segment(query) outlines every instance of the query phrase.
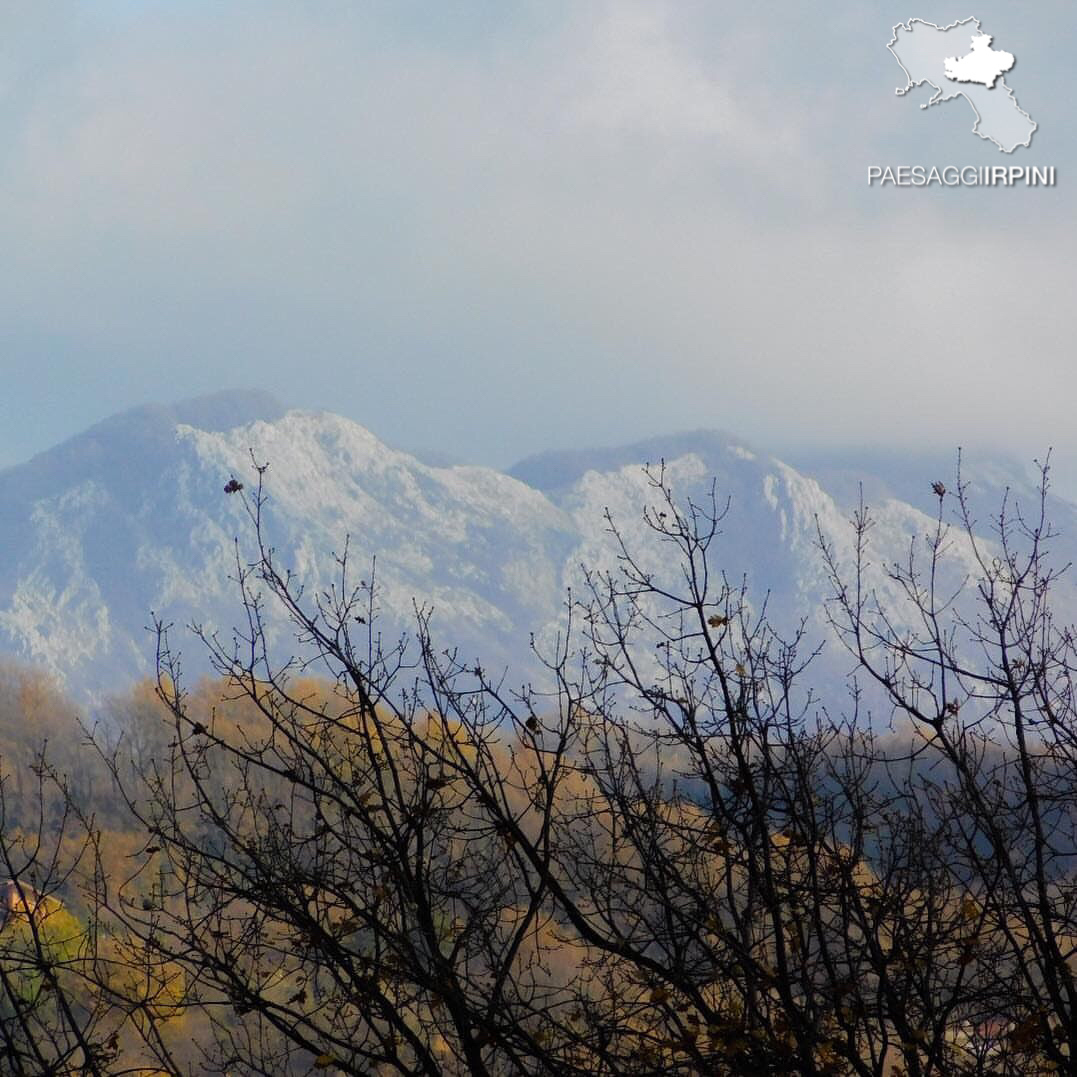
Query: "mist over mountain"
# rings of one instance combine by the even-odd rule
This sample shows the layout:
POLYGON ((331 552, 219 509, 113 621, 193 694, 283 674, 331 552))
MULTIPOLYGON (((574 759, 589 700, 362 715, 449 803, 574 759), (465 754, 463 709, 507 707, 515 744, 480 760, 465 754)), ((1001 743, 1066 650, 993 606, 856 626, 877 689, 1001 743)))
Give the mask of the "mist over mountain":
MULTIPOLYGON (((605 516, 607 509, 648 572, 676 584, 677 561, 642 523, 642 510, 656 496, 641 466, 662 462, 678 496, 705 503, 715 479, 720 503, 731 503, 711 560, 735 584, 747 575, 754 603, 768 597, 771 620, 790 633, 803 618, 814 640, 828 636, 824 610, 829 587, 817 544, 820 530, 847 564, 853 553, 849 516, 863 490, 877 520, 873 536, 876 564, 905 557, 931 528, 937 504, 929 483, 937 477, 952 485, 953 462, 905 460, 896 454, 865 460, 834 456, 796 469, 729 433, 701 430, 615 448, 549 453, 522 461, 507 473, 476 466, 435 466, 384 444, 360 425, 330 413, 289 411, 264 393, 231 392, 169 406, 148 406, 113 417, 0 476, 0 652, 52 670, 70 691, 89 701, 152 671, 151 610, 171 623, 192 675, 205 668, 204 654, 183 628, 193 621, 227 634, 242 614, 234 581, 237 551, 250 548, 251 529, 242 498, 223 493, 231 476, 253 487, 252 461, 267 463, 268 531, 279 560, 309 586, 331 580, 346 539, 357 581, 375 564, 384 632, 390 637, 412 627, 415 604, 431 606, 437 643, 523 678, 537 671, 529 645, 533 632, 540 648, 552 646, 564 617, 566 591, 583 587, 581 565, 616 568, 617 549, 605 516)), ((986 542, 1005 490, 1028 511, 1037 503, 1027 470, 1003 461, 965 460, 964 471, 986 542)), ((1077 506, 1052 498, 1051 515, 1062 532, 1054 559, 1067 561, 1077 535, 1077 506)), ((954 582, 975 571, 971 550, 956 536, 946 562, 954 582)), ((271 636, 283 655, 294 643, 284 621, 271 619, 271 636)), ((831 644, 828 660, 832 673, 849 665, 831 644)), ((1061 592, 1068 618, 1077 607, 1069 586, 1061 592)), ((902 601, 880 574, 877 584, 894 603, 902 601)))

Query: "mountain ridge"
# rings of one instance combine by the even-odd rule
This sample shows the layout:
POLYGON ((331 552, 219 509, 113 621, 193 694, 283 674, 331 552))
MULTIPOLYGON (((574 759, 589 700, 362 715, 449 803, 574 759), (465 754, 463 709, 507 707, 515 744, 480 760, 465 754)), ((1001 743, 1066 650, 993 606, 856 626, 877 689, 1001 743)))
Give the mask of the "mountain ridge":
MULTIPOLYGON (((850 496, 722 431, 695 431, 606 449, 542 454, 503 472, 476 465, 433 466, 384 443, 365 427, 330 412, 288 410, 263 393, 226 393, 173 405, 136 409, 103 422, 26 463, 0 472, 0 542, 10 555, 0 566, 0 652, 54 671, 74 693, 89 701, 151 672, 153 649, 145 629, 152 611, 178 627, 194 622, 227 633, 239 612, 234 586, 236 540, 250 534, 242 500, 222 491, 232 475, 252 488, 252 462, 268 462, 266 522, 283 563, 310 585, 330 578, 346 537, 356 566, 377 560, 386 630, 392 635, 410 628, 416 603, 432 608, 439 642, 525 678, 537 669, 529 640, 551 647, 562 625, 566 592, 584 587, 581 565, 616 568, 617 546, 604 515, 609 511, 651 572, 676 582, 668 556, 642 523, 643 508, 656 494, 640 465, 661 459, 678 495, 704 504, 714 480, 732 505, 714 554, 716 568, 735 580, 746 574, 757 597, 771 591, 770 615, 786 626, 805 620, 820 639, 825 632, 825 576, 816 542, 821 531, 848 558, 850 496)), ((903 557, 911 540, 930 529, 937 504, 926 475, 917 504, 887 496, 875 499, 879 548, 890 560, 903 557)), ((1077 507, 1058 500, 1067 535, 1077 535, 1077 507)), ((291 646, 288 628, 281 619, 270 626, 282 654, 291 646)), ((955 544, 955 572, 974 570, 970 552, 955 544)), ((1002 493, 998 482, 983 480, 977 495, 986 502, 1002 493)), ((183 645, 195 674, 204 667, 189 640, 183 645)))

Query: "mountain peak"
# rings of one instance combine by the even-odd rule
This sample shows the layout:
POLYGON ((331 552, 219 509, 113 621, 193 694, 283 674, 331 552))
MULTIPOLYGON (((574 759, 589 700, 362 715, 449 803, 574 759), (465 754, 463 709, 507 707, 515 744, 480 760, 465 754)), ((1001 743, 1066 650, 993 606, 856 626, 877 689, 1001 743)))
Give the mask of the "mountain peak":
MULTIPOLYGON (((620 554, 606 512, 657 581, 678 570, 664 545, 655 541, 641 514, 656 493, 639 466, 664 460, 677 496, 706 506, 715 479, 732 506, 714 550, 714 567, 771 595, 767 609, 780 625, 806 623, 823 639, 827 578, 817 550, 820 530, 845 559, 850 556, 848 516, 860 491, 841 496, 847 474, 866 478, 861 460, 839 460, 814 478, 720 430, 701 430, 588 451, 551 453, 521 461, 510 476, 482 467, 435 468, 388 446, 362 425, 331 412, 290 410, 259 391, 234 391, 168 405, 149 405, 114 416, 24 464, 0 473, 0 649, 66 676, 68 687, 92 699, 151 669, 154 651, 144 629, 151 610, 176 625, 175 643, 183 647, 183 625, 196 623, 227 633, 237 614, 234 582, 237 535, 250 539, 245 497, 229 497, 230 476, 253 486, 252 459, 269 465, 265 522, 279 562, 312 593, 339 575, 338 553, 346 542, 357 575, 377 557, 378 599, 389 637, 408 630, 415 605, 433 609, 437 636, 469 657, 531 675, 531 633, 540 648, 556 646, 567 591, 584 587, 581 565, 615 569, 620 554)), ((939 508, 929 480, 950 475, 939 462, 924 468, 894 456, 880 462, 871 501, 880 523, 873 532, 879 564, 902 557, 939 508)), ((1077 509, 1060 504, 1054 518, 1066 535, 1077 535, 1077 509)), ((982 502, 997 507, 1001 492, 991 471, 983 476, 982 502)), ((292 638, 280 621, 271 622, 282 649, 292 638)))
POLYGON ((658 436, 629 444, 589 449, 553 451, 530 456, 518 462, 507 473, 538 490, 551 491, 570 486, 589 470, 610 471, 646 462, 657 463, 663 459, 669 461, 693 453, 708 458, 714 458, 730 452, 741 458, 752 459, 757 454, 741 438, 720 429, 706 428, 674 434, 658 436))
POLYGON ((27 461, 0 472, 0 480, 24 477, 41 483, 74 463, 136 446, 140 455, 172 444, 177 425, 187 425, 210 432, 221 432, 259 420, 272 421, 284 415, 287 410, 276 398, 261 389, 223 391, 167 404, 153 403, 137 406, 106 418, 27 461))
POLYGON ((116 414, 101 421, 57 448, 100 438, 154 438, 162 434, 170 441, 176 425, 185 425, 213 433, 218 433, 259 421, 271 422, 282 417, 287 409, 270 393, 257 389, 232 389, 166 404, 156 403, 145 404, 116 414))
POLYGON ((271 422, 283 416, 287 409, 277 398, 267 391, 256 389, 233 389, 188 399, 164 408, 164 413, 169 414, 176 424, 185 424, 211 432, 222 432, 257 421, 271 422))

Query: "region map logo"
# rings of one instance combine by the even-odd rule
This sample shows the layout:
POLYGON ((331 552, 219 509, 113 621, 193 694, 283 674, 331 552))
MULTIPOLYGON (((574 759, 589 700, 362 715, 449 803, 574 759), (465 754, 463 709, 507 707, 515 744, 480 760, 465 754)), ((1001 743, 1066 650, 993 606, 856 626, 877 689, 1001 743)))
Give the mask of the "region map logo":
MULTIPOLYGON (((935 91, 927 102, 920 105, 920 110, 963 100, 972 113, 971 133, 992 143, 1001 152, 1010 156, 1019 148, 1029 148, 1039 124, 1019 105, 1015 92, 1006 79, 1018 61, 1012 52, 994 48, 994 37, 984 31, 979 19, 972 17, 944 26, 918 18, 894 26, 887 48, 904 75, 904 83, 896 88, 898 98, 926 85, 935 91)), ((943 166, 912 165, 878 166, 868 167, 868 186, 925 187, 1017 186, 1054 187, 1056 178, 1054 167, 989 165, 943 166)))
POLYGON ((983 32, 979 19, 971 18, 943 27, 918 19, 894 27, 894 36, 888 47, 907 77, 906 86, 896 88, 899 97, 926 83, 937 91, 921 109, 963 98, 974 112, 973 133, 994 143, 1002 152, 1011 153, 1020 146, 1028 147, 1038 125, 1018 104, 1015 94, 1003 77, 1015 66, 1016 58, 1012 53, 992 49, 993 37, 983 32))

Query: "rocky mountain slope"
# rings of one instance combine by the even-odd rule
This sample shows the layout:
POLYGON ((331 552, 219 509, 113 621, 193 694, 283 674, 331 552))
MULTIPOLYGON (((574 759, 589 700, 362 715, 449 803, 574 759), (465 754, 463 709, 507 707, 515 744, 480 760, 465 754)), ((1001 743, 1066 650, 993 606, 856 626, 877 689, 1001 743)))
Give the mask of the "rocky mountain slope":
MULTIPOLYGON (((642 508, 654 497, 641 464, 663 460, 679 497, 706 498, 713 477, 732 505, 714 552, 715 566, 736 582, 745 573, 758 602, 769 590, 771 618, 790 629, 802 617, 815 637, 827 634, 823 613, 827 584, 817 545, 819 527, 846 560, 852 553, 849 516, 856 498, 855 463, 829 460, 815 478, 720 432, 697 432, 616 449, 551 454, 521 462, 508 475, 482 467, 433 467, 382 443, 360 425, 333 414, 290 411, 257 394, 224 394, 167 408, 145 408, 117 416, 20 466, 0 472, 0 652, 52 669, 71 691, 90 701, 152 671, 151 610, 182 627, 193 620, 226 632, 241 614, 235 584, 236 544, 249 551, 250 527, 241 499, 222 493, 229 478, 252 482, 252 459, 268 463, 269 533, 280 559, 308 583, 329 579, 347 536, 354 565, 364 569, 375 555, 385 630, 394 633, 412 625, 415 602, 431 605, 438 642, 460 647, 463 655, 529 674, 531 632, 548 644, 562 623, 566 589, 580 586, 582 565, 615 566, 617 553, 605 516, 607 508, 645 565, 660 578, 674 580, 677 565, 641 523, 642 508)), ((898 460, 863 476, 877 522, 873 537, 878 563, 901 557, 931 526, 936 504, 927 473, 913 481, 898 460)), ((1031 505, 1028 478, 991 464, 966 473, 986 524, 1008 485, 1031 505)), ((1051 506, 1065 537, 1056 553, 1064 558, 1077 533, 1077 507, 1059 500, 1051 506)), ((950 561, 955 580, 973 568, 969 549, 955 540, 950 561)), ((183 648, 189 671, 205 668, 200 647, 188 637, 183 648)))

